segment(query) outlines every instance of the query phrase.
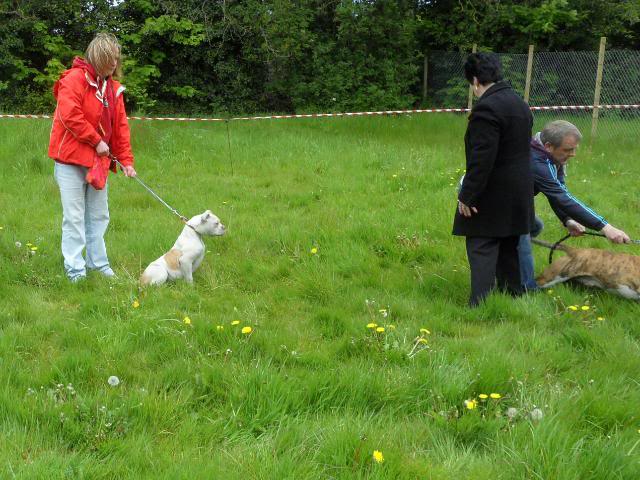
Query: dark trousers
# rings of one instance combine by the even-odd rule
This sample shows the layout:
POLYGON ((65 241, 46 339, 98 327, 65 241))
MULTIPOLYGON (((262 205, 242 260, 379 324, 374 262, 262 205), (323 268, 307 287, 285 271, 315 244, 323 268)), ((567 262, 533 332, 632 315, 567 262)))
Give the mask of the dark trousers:
POLYGON ((471 295, 469 301, 469 306, 476 307, 495 287, 514 296, 521 295, 523 291, 521 284, 518 251, 519 236, 497 238, 487 237, 466 237, 466 246, 471 275, 471 295))

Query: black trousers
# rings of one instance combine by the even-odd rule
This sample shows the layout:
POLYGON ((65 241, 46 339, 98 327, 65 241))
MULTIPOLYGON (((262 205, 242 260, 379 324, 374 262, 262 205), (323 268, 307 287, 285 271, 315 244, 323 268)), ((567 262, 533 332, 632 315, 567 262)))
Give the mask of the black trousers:
POLYGON ((489 237, 466 237, 466 246, 471 275, 471 295, 469 301, 469 306, 476 307, 495 287, 514 296, 522 295, 523 291, 521 284, 518 251, 519 236, 497 238, 489 237))

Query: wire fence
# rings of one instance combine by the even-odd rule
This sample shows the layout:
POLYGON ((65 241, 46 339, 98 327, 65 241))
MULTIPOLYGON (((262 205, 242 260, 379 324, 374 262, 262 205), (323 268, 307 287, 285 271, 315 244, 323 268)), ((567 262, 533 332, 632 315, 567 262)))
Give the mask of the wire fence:
MULTIPOLYGON (((576 124, 590 142, 602 136, 609 141, 618 138, 625 141, 640 137, 640 79, 640 51, 624 50, 609 50, 600 57, 598 51, 564 52, 540 52, 532 54, 528 102, 532 107, 553 106, 592 106, 596 104, 599 57, 603 60, 598 105, 636 105, 636 108, 599 108, 595 116, 592 108, 555 111, 534 112, 536 130, 551 119, 566 119, 576 124)), ((462 52, 429 52, 426 64, 425 93, 424 104, 436 107, 467 107, 470 101, 469 86, 464 77, 463 65, 468 53, 462 52)), ((529 54, 498 54, 502 64, 504 77, 526 100, 527 72, 529 54)))

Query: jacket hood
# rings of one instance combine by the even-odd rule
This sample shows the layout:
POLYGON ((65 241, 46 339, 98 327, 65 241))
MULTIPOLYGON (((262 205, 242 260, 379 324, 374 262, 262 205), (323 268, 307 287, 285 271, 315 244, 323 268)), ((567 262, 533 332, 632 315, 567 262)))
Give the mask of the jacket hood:
POLYGON ((80 57, 75 57, 73 61, 71 69, 66 70, 61 74, 59 79, 54 83, 53 90, 54 97, 58 100, 58 95, 59 81, 66 77, 68 75, 75 69, 79 69, 84 71, 88 73, 92 78, 96 78, 95 70, 91 64, 84 59, 80 57))
POLYGON ((536 157, 542 157, 547 158, 549 155, 541 141, 540 136, 540 132, 537 132, 533 137, 530 142, 530 146, 532 151, 532 154, 536 157))

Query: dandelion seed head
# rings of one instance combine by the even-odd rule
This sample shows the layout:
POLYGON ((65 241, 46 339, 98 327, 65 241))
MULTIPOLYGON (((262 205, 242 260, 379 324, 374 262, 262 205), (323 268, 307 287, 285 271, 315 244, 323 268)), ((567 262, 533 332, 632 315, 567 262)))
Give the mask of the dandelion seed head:
POLYGON ((108 383, 111 387, 115 387, 119 385, 120 383, 120 381, 118 377, 116 376, 110 376, 108 379, 108 383))

